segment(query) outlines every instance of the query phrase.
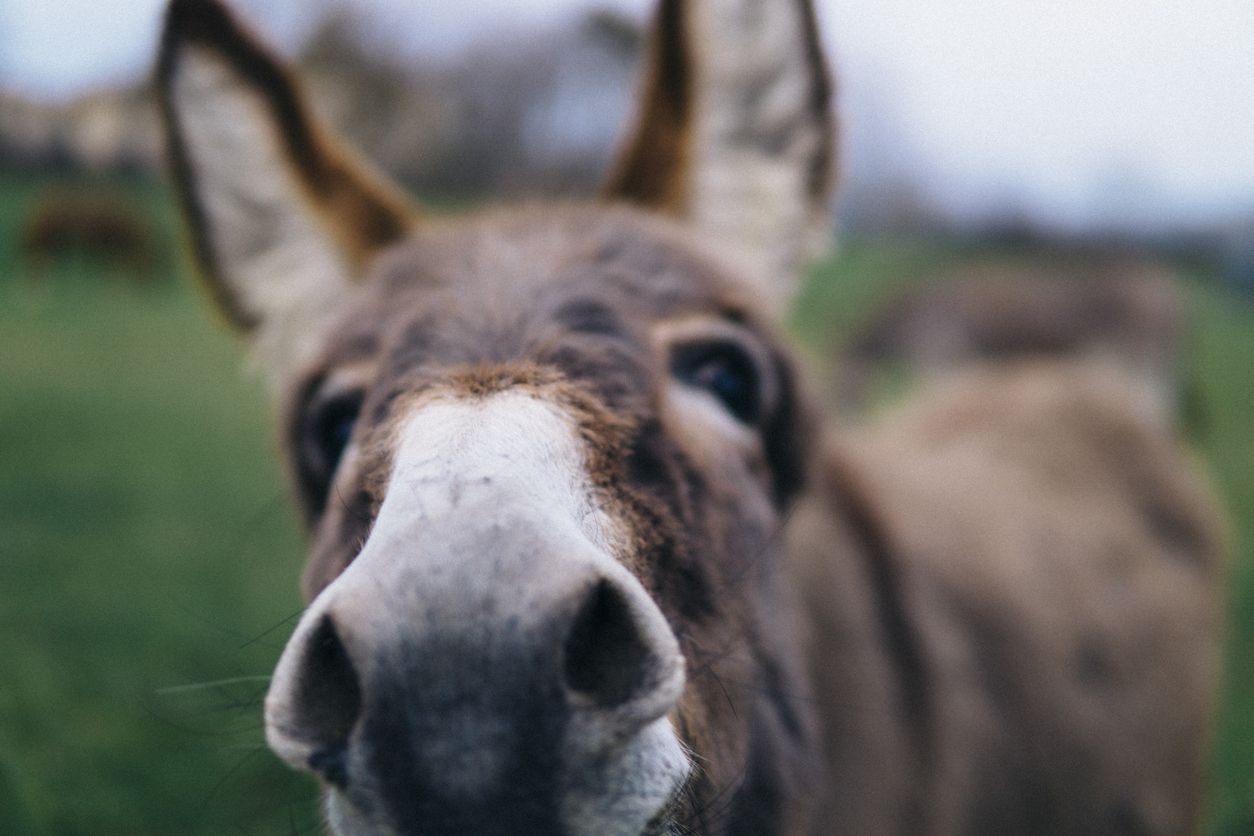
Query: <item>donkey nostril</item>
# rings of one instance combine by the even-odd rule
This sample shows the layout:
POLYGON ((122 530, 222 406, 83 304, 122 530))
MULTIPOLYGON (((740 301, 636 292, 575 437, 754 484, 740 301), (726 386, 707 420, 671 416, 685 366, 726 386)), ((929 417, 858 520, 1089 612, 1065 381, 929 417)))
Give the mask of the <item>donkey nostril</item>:
POLYGON ((309 767, 333 784, 343 785, 346 780, 344 757, 348 737, 361 711, 361 689, 358 677, 331 617, 326 615, 308 638, 297 676, 292 716, 296 726, 294 732, 303 740, 315 746, 316 750, 308 759, 309 767))
POLYGON ((317 749, 308 757, 307 762, 309 769, 319 775, 330 784, 343 789, 347 787, 347 769, 346 752, 343 747, 317 749))
POLYGON ((650 670, 655 660, 622 593, 609 582, 602 580, 594 587, 575 618, 565 644, 564 665, 565 683, 569 689, 602 707, 612 707, 626 702, 648 684, 650 670))

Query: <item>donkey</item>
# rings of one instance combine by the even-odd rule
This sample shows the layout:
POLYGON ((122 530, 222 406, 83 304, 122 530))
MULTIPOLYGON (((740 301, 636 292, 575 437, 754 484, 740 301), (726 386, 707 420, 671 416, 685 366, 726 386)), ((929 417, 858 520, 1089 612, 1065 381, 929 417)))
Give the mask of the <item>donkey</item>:
POLYGON ((729 834, 1189 833, 1200 819, 1217 669, 1222 532, 1208 489, 1169 435, 1139 420, 1118 377, 1048 365, 990 370, 924 396, 884 425, 847 435, 823 428, 777 323, 826 213, 834 157, 829 82, 812 9, 806 0, 661 0, 637 122, 597 202, 488 210, 455 220, 425 216, 318 122, 286 68, 217 0, 173 0, 159 51, 158 80, 173 169, 199 270, 222 311, 247 335, 281 403, 284 447, 312 543, 302 587, 309 602, 279 661, 265 703, 266 740, 284 761, 321 779, 329 828, 337 834, 729 834))
POLYGON ((1050 355, 1119 365, 1145 389, 1145 409, 1170 426, 1186 386, 1180 366, 1186 335, 1186 308, 1171 271, 1147 259, 1112 254, 1043 254, 1030 264, 996 261, 965 265, 928 277, 927 284, 888 302, 858 328, 839 356, 837 398, 841 408, 854 413, 869 406, 871 384, 879 371, 892 370, 927 379, 970 365, 1050 355))
POLYGON ((157 233, 150 221, 121 198, 108 196, 83 196, 65 192, 52 192, 40 199, 31 210, 22 227, 18 242, 18 261, 21 268, 32 282, 46 281, 53 265, 74 257, 92 259, 103 271, 122 274, 137 286, 150 286, 158 280, 161 259, 157 233))

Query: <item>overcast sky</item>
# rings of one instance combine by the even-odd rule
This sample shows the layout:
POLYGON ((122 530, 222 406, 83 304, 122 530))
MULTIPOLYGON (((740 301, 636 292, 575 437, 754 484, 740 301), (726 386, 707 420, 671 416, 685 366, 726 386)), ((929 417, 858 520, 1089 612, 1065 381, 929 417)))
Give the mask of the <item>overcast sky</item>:
MULTIPOLYGON (((918 0, 819 0, 821 20, 839 72, 849 165, 915 174, 950 209, 972 213, 1019 205, 1046 219, 1073 225, 1186 223, 1239 213, 1254 216, 1254 2, 1250 0, 918 0)), ((140 73, 150 60, 162 0, 4 0, 0 5, 0 80, 29 92, 60 94, 140 73)), ((384 19, 391 37, 418 50, 454 50, 491 29, 552 23, 589 4, 585 0, 356 0, 384 19)), ((250 1, 241 3, 282 40, 295 41, 316 0, 250 1)), ((650 0, 609 0, 603 2, 643 19, 650 0)))

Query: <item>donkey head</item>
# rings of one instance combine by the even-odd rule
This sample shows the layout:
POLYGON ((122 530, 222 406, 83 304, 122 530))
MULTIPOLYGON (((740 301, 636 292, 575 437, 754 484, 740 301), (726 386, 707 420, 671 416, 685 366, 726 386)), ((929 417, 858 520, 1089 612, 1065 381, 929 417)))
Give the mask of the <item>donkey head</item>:
POLYGON ((313 116, 286 69, 216 0, 175 0, 169 11, 159 64, 162 103, 176 178, 201 272, 226 315, 249 335, 283 405, 286 450, 313 544, 303 585, 310 602, 278 665, 266 703, 267 740, 280 757, 324 782, 330 824, 337 833, 661 833, 683 825, 700 832, 770 832, 790 826, 780 810, 817 775, 805 705, 780 696, 804 691, 775 568, 777 527, 805 478, 809 424, 790 363, 769 322, 825 216, 831 151, 827 82, 811 11, 805 0, 664 2, 657 17, 641 117, 599 202, 444 219, 425 217, 341 145, 313 116))

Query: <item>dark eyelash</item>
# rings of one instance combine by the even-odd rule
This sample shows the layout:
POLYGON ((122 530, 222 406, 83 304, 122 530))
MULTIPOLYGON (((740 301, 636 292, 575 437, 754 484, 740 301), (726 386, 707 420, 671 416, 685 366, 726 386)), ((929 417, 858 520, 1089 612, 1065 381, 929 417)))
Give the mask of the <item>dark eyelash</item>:
POLYGON ((688 386, 705 391, 717 398, 730 413, 743 423, 754 424, 761 418, 762 407, 761 376, 756 363, 748 353, 735 343, 728 341, 718 341, 679 345, 672 350, 670 365, 671 374, 678 380, 688 386))
POLYGON ((298 456, 302 483, 319 513, 325 505, 330 484, 350 439, 361 409, 363 397, 360 392, 353 391, 338 394, 321 401, 316 400, 307 408, 300 435, 298 456))

